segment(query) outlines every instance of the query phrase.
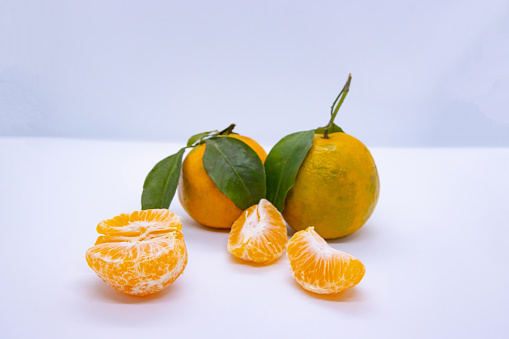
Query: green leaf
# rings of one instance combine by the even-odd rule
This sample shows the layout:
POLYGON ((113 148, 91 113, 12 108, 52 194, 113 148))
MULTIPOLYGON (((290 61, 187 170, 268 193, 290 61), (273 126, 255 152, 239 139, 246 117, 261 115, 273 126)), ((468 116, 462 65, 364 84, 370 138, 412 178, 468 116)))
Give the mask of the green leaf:
POLYGON ((297 132, 287 136, 282 139, 272 148, 265 161, 265 165, 267 188, 267 198, 281 213, 285 205, 285 201, 288 191, 293 187, 299 169, 313 142, 315 131, 309 131, 297 132))
POLYGON ((206 147, 203 157, 203 164, 209 176, 221 192, 233 201, 238 208, 244 210, 258 203, 260 199, 265 197, 266 190, 265 173, 263 164, 256 152, 244 142, 238 139, 229 137, 218 137, 205 140, 206 147))
POLYGON ((191 147, 192 146, 197 142, 213 133, 217 133, 217 131, 207 131, 209 132, 204 132, 196 134, 189 138, 188 142, 187 143, 187 147, 191 147))
MULTIPOLYGON (((334 122, 333 125, 329 132, 330 135, 330 133, 339 132, 344 132, 341 127, 337 126, 334 122)), ((325 130, 325 128, 324 127, 320 127, 315 130, 315 134, 324 134, 325 130)))
POLYGON ((157 163, 147 176, 144 183, 142 197, 141 199, 142 209, 154 209, 169 208, 177 187, 180 175, 183 155, 185 151, 185 148, 181 148, 177 153, 166 158, 157 163))

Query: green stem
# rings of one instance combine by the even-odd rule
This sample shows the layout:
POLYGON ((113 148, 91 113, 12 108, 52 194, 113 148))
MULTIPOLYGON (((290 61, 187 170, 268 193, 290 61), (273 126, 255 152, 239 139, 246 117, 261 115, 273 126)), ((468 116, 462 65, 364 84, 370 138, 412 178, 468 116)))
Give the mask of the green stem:
POLYGON ((350 73, 346 83, 341 91, 333 103, 331 107, 331 117, 329 123, 325 127, 325 129, 323 138, 328 139, 329 130, 333 127, 334 120, 347 94, 348 94, 352 76, 350 73), (339 103, 338 101, 339 98, 339 103))
POLYGON ((227 135, 231 134, 233 130, 236 125, 237 124, 232 124, 230 125, 226 128, 220 132, 219 131, 219 135, 227 135))

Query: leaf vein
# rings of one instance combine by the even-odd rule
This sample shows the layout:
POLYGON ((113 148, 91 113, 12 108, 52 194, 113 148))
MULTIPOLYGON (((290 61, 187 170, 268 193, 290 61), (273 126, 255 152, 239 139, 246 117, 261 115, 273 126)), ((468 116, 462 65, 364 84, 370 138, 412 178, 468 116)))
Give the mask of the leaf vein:
POLYGON ((221 150, 214 142, 213 145, 223 157, 225 160, 227 164, 228 164, 235 174, 239 179, 246 191, 253 200, 255 199, 254 196, 253 196, 240 175, 235 169, 235 168, 231 163, 226 156, 221 150))

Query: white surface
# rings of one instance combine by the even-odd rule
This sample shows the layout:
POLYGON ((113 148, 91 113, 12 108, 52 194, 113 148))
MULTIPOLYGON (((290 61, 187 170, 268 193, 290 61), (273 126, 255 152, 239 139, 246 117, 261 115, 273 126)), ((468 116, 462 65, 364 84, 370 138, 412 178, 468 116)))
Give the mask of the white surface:
POLYGON ((271 266, 256 267, 232 258, 226 251, 227 232, 200 227, 185 214, 176 199, 170 208, 183 217, 184 233, 189 255, 189 263, 183 275, 162 293, 144 299, 122 295, 103 283, 86 264, 84 253, 96 240, 95 226, 101 220, 138 209, 143 180, 152 165, 181 146, 176 144, 104 142, 58 139, 4 139, 0 140, 0 224, 0 338, 42 337, 136 337, 159 333, 159 337, 184 338, 336 337, 341 338, 375 337, 406 338, 499 338, 507 336, 509 308, 508 273, 509 149, 371 149, 380 171, 381 193, 379 204, 373 216, 359 232, 344 239, 330 242, 332 246, 352 254, 364 262, 368 272, 358 286, 337 296, 325 297, 305 292, 294 282, 284 257, 271 266))
POLYGON ((380 1, 284 0, 241 1, 227 0, 162 1, 98 0, 1 0, 0 8, 0 135, 45 135, 69 137, 177 141, 199 132, 223 128, 236 122, 241 133, 271 143, 292 132, 325 125, 328 121, 330 106, 350 73, 354 74, 351 89, 338 118, 338 125, 370 146, 509 146, 509 0, 466 1, 462 0, 419 1, 389 0, 380 1))

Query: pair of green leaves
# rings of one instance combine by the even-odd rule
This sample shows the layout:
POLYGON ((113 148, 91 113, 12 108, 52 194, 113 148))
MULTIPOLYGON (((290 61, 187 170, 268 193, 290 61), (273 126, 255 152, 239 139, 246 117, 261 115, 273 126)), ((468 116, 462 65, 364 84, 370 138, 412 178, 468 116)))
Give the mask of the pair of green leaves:
MULTIPOLYGON (((244 210, 257 203, 265 196, 279 211, 283 211, 286 197, 288 192, 293 186, 299 169, 313 143, 314 134, 324 134, 325 128, 313 130, 294 133, 283 138, 273 147, 268 156, 264 166, 255 151, 239 139, 226 137, 216 137, 218 131, 213 131, 196 134, 189 139, 187 146, 156 164, 147 177, 144 183, 142 197, 142 209, 168 208, 174 196, 181 173, 182 159, 186 148, 193 147, 205 142, 206 146, 203 158, 203 164, 207 173, 219 190, 233 201, 238 208, 244 210)), ((329 133, 344 131, 334 124, 329 133)))
POLYGON ((212 135, 215 131, 198 134, 190 138, 186 147, 181 149, 175 154, 168 157, 157 163, 148 175, 144 183, 142 197, 142 209, 168 208, 174 196, 181 173, 182 158, 186 148, 196 146, 204 142, 206 146, 203 158, 203 164, 207 173, 219 190, 233 201, 237 207, 243 210, 259 202, 259 200, 265 197, 266 189, 266 180, 263 164, 255 151, 239 139, 226 137, 211 137, 205 140, 204 139, 212 135))
MULTIPOLYGON (((272 149, 268 155, 265 164, 267 187, 267 199, 281 212, 283 212, 287 194, 294 184, 300 167, 313 143, 314 134, 324 134, 325 127, 314 130, 298 132, 289 135, 280 140, 272 149)), ((340 132, 344 131, 338 126, 334 124, 328 133, 340 132)))

